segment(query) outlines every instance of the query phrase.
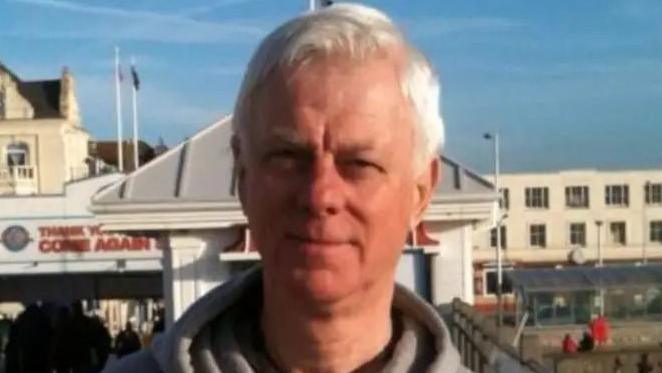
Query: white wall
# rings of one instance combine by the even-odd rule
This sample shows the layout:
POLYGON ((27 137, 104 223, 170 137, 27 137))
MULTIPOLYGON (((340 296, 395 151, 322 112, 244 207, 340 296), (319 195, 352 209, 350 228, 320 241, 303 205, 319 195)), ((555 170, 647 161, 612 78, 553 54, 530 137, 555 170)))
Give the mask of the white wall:
POLYGON ((165 250, 163 279, 167 321, 169 325, 182 314, 192 303, 210 290, 226 281, 232 274, 231 263, 220 261, 220 254, 223 248, 235 242, 238 234, 235 230, 204 230, 184 232, 171 232, 165 250))
POLYGON ((432 257, 431 269, 432 285, 432 303, 437 305, 450 303, 455 296, 472 305, 474 299, 473 280, 472 237, 472 228, 470 222, 447 222, 429 225, 432 235, 440 241, 440 253, 432 257))
MULTIPOLYGON (((586 246, 581 250, 587 260, 595 260, 597 256, 597 237, 600 232, 601 246, 605 260, 642 260, 642 247, 646 247, 649 258, 662 259, 662 243, 648 241, 648 223, 652 220, 662 220, 662 205, 644 205, 644 186, 646 182, 662 183, 662 170, 599 171, 591 170, 572 170, 551 173, 527 174, 500 174, 500 186, 509 189, 510 208, 504 212, 508 214, 504 222, 507 239, 505 253, 508 260, 527 262, 546 262, 551 265, 559 263, 568 263, 568 256, 573 248, 569 241, 570 223, 586 223, 586 246), (629 184, 629 207, 605 205, 605 186, 612 184, 629 184), (589 186, 589 208, 566 208, 565 193, 565 186, 589 186), (549 209, 532 209, 525 206, 525 187, 549 187, 549 209), (529 225, 533 223, 546 225, 547 248, 529 247, 529 225), (609 242, 608 237, 609 222, 625 221, 627 242, 624 246, 609 242), (596 219, 604 222, 599 231, 595 223, 596 219), (644 236, 646 241, 642 243, 644 236)), ((490 248, 489 230, 475 231, 474 238, 477 249, 475 253, 478 262, 493 262, 493 248, 490 248)))
POLYGON ((0 235, 9 231, 17 231, 12 226, 22 227, 27 232, 29 240, 23 248, 10 250, 6 242, 0 243, 0 273, 9 274, 61 273, 74 272, 129 271, 160 270, 162 254, 153 239, 128 237, 122 235, 100 232, 99 224, 88 210, 91 196, 100 188, 119 179, 119 174, 98 177, 65 185, 65 194, 50 196, 24 196, 0 197, 0 235), (140 243, 140 249, 122 248, 114 245, 123 242, 140 243), (86 247, 90 250, 59 250, 55 247, 86 247))

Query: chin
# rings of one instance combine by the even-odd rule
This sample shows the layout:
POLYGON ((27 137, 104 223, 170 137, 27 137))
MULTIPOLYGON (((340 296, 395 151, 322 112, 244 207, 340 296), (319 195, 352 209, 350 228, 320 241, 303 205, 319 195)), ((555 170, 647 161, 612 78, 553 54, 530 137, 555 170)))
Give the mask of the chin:
POLYGON ((292 272, 290 280, 290 289, 298 296, 310 301, 319 302, 320 304, 333 303, 341 300, 346 297, 359 287, 357 281, 357 277, 347 273, 338 273, 332 270, 326 269, 299 269, 292 272))

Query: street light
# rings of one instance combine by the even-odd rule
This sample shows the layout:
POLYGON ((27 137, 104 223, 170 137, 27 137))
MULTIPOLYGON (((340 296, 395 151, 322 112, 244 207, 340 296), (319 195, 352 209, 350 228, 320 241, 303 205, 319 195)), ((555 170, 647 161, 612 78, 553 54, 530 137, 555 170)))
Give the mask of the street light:
POLYGON ((494 192, 497 199, 496 239, 496 251, 497 273, 497 326, 500 328, 503 322, 502 283, 503 279, 502 268, 501 230, 502 219, 501 214, 501 196, 499 188, 499 173, 500 169, 499 146, 499 135, 497 131, 493 134, 486 132, 483 136, 484 139, 493 141, 494 161, 494 192))
MULTIPOLYGON (((598 262, 597 266, 602 268, 603 264, 603 259, 601 243, 601 227, 603 223, 601 220, 596 220, 595 222, 597 229, 597 240, 598 258, 598 262)), ((601 287, 599 292, 600 312, 600 316, 604 316, 604 299, 605 295, 604 292, 604 288, 601 287)))
POLYGON ((601 227, 603 223, 601 220, 596 220, 595 222, 597 229, 597 248, 598 254, 597 252, 598 258, 598 266, 601 267, 603 266, 603 257, 601 243, 601 227))
POLYGON ((641 242, 642 248, 642 259, 643 265, 647 265, 647 250, 646 243, 647 239, 646 234, 646 205, 652 198, 650 191, 651 182, 646 180, 644 187, 644 197, 642 200, 642 244, 641 242))
POLYGON ((311 10, 315 10, 319 9, 333 5, 333 1, 331 0, 309 0, 309 9, 311 10))

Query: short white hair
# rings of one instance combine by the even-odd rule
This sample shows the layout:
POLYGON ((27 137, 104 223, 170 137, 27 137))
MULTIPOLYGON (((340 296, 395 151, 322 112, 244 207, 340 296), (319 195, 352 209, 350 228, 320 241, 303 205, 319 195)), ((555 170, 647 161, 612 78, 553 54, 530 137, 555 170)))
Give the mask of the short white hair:
POLYGON ((407 42, 403 34, 385 14, 375 9, 363 5, 343 3, 306 13, 285 23, 265 37, 251 58, 240 89, 234 112, 233 124, 233 132, 241 140, 249 123, 253 109, 252 100, 258 88, 277 69, 285 67, 294 67, 305 64, 319 55, 327 56, 335 54, 362 61, 380 51, 395 47, 403 47, 407 53, 407 60, 400 79, 400 84, 403 94, 410 102, 415 115, 414 134, 415 165, 420 166, 438 155, 444 144, 444 124, 439 112, 440 84, 436 73, 423 54, 407 42))

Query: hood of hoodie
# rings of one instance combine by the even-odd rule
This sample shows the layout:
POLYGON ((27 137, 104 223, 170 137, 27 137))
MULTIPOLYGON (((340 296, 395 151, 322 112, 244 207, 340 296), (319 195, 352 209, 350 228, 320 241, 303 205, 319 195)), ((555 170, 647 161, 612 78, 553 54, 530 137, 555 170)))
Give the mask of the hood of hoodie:
MULTIPOLYGON (((254 295, 250 294, 262 280, 261 273, 261 267, 257 266, 234 277, 229 281, 215 288, 191 305, 172 327, 162 335, 155 339, 151 347, 151 353, 162 371, 168 373, 186 373, 193 372, 192 356, 190 351, 196 337, 208 330, 216 319, 243 297, 254 295)), ((413 321, 433 337, 435 354, 433 361, 425 371, 431 372, 450 372, 463 371, 458 353, 451 342, 449 332, 440 316, 434 308, 414 293, 400 285, 396 284, 393 302, 393 308, 397 310, 408 319, 413 321)), ((390 371, 398 371, 396 362, 392 362, 390 371)), ((219 367, 218 372, 224 372, 219 367)), ((406 349, 406 346, 398 348, 406 349)))

